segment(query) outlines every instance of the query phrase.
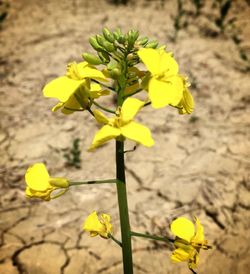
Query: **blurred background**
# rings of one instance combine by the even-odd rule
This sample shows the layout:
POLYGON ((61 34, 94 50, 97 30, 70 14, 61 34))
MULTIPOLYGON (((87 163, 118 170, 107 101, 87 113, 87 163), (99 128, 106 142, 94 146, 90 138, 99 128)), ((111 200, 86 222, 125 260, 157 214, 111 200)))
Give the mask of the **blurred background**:
MULTIPOLYGON (((82 231, 82 223, 88 214, 94 210, 111 214, 115 236, 120 238, 116 191, 113 185, 82 186, 73 188, 59 199, 48 202, 26 199, 24 195, 24 175, 28 166, 36 162, 45 162, 51 175, 76 180, 106 179, 115 177, 114 141, 91 153, 86 152, 98 127, 89 115, 84 112, 67 116, 49 111, 56 101, 43 98, 41 90, 48 81, 65 73, 66 64, 74 60, 79 62, 84 51, 92 52, 87 38, 100 32, 104 26, 114 30, 118 26, 125 32, 132 28, 139 30, 141 35, 159 40, 160 44, 167 44, 167 51, 172 51, 180 66, 181 73, 188 76, 192 85, 190 89, 196 101, 195 110, 192 115, 181 116, 171 107, 157 110, 147 107, 136 118, 150 128, 156 143, 152 149, 137 147, 136 151, 126 154, 126 167, 131 225, 134 231, 163 235, 169 235, 169 223, 178 216, 198 216, 204 226, 206 238, 214 249, 201 252, 198 274, 249 274, 250 206, 249 156, 250 152, 249 130, 250 42, 250 2, 246 0, 137 0, 91 0, 30 0, 8 1, 0 1, 0 141, 0 274, 62 274, 83 273, 122 274, 121 254, 114 242, 97 238, 91 238, 82 231)), ((170 261, 170 252, 165 245, 158 242, 136 238, 133 242, 135 273, 178 274, 189 273, 186 263, 174 264, 170 261)), ((126 142, 127 149, 133 148, 133 142, 126 142)))

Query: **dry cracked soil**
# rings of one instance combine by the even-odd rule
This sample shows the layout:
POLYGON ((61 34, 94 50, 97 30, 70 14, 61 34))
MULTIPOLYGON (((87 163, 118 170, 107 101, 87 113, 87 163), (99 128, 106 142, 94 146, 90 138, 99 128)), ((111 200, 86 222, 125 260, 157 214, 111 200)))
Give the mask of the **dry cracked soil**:
MULTIPOLYGON (((90 238, 81 228, 83 220, 93 210, 110 213, 112 217, 115 236, 119 239, 119 216, 117 206, 116 190, 113 185, 107 185, 72 187, 62 198, 47 202, 26 199, 24 193, 24 175, 28 166, 36 162, 45 162, 51 174, 76 180, 105 179, 115 177, 114 141, 91 153, 86 151, 97 129, 96 123, 84 112, 67 116, 49 111, 55 101, 43 98, 41 91, 46 82, 64 73, 66 64, 72 60, 81 61, 81 52, 90 50, 88 37, 101 31, 104 26, 111 28, 120 27, 125 31, 135 27, 141 34, 157 39, 173 52, 180 65, 181 72, 189 76, 196 105, 194 113, 189 116, 181 116, 169 107, 156 111, 149 107, 145 108, 138 119, 151 128, 156 145, 150 149, 139 147, 132 153, 126 153, 126 168, 131 226, 136 231, 168 235, 170 221, 179 216, 198 216, 204 226, 206 237, 214 249, 201 252, 198 274, 248 274, 250 266, 250 196, 249 165, 250 143, 249 139, 250 95, 249 64, 241 58, 239 48, 230 37, 229 32, 221 33, 214 20, 219 16, 211 1, 207 1, 197 17, 191 1, 185 1, 185 23, 178 33, 177 40, 173 40, 177 1, 131 1, 126 5, 115 5, 108 1, 66 0, 14 0, 9 3, 8 16, 0 24, 0 102, 1 108, 0 147, 1 151, 0 166, 0 274, 92 274, 96 273, 111 274, 122 274, 121 254, 114 242, 97 238, 90 238), (80 169, 66 166, 63 155, 75 138, 80 138, 82 164, 80 169)), ((136 238, 133 242, 135 273, 176 274, 190 273, 185 263, 173 264, 169 257, 171 251, 164 245, 153 241, 136 238)), ((249 1, 234 0, 226 20, 234 18, 241 37, 240 47, 249 55, 250 46, 249 31, 249 1)), ((128 141, 126 148, 132 148, 134 144, 128 141)))

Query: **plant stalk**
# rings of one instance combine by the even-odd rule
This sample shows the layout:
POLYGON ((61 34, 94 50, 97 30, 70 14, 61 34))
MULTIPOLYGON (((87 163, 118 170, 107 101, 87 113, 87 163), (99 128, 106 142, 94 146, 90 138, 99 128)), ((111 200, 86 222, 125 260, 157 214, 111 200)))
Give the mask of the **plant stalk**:
MULTIPOLYGON (((131 245, 131 236, 129 218, 128 206, 127 199, 126 182, 125 175, 124 152, 124 140, 116 140, 116 179, 118 180, 117 187, 117 191, 119 208, 120 222, 121 232, 122 248, 123 266, 124 274, 133 274, 132 246, 131 245)), ((126 87, 128 66, 127 65, 127 57, 128 53, 126 52, 124 56, 123 62, 121 64, 122 68, 122 72, 117 82, 118 92, 117 107, 122 107, 124 100, 124 91, 126 87)))
POLYGON ((124 274, 133 274, 132 250, 131 243, 131 237, 129 219, 126 188, 125 174, 124 155, 124 145, 123 141, 116 141, 116 168, 117 180, 121 181, 117 185, 117 189, 119 209, 120 219, 121 232, 122 246, 123 266, 124 274))

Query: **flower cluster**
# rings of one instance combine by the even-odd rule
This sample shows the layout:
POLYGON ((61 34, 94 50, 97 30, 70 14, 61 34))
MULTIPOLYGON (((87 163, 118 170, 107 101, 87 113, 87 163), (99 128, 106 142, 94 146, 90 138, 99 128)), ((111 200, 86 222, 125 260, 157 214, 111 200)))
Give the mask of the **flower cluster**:
POLYGON ((112 32, 105 28, 102 35, 97 35, 89 40, 91 45, 97 52, 98 56, 88 53, 84 53, 82 57, 86 60, 79 63, 73 62, 68 65, 66 74, 53 80, 46 85, 43 90, 44 96, 56 98, 59 102, 52 108, 52 112, 60 109, 65 114, 70 114, 76 111, 88 110, 96 119, 100 123, 105 125, 95 134, 92 144, 88 150, 91 151, 112 139, 123 140, 127 138, 148 147, 152 146, 154 142, 151 136, 150 130, 146 127, 132 120, 142 107, 151 104, 153 108, 159 109, 168 105, 177 108, 180 114, 190 114, 194 108, 194 100, 188 88, 189 84, 186 78, 180 74, 178 65, 172 54, 166 51, 164 46, 158 48, 158 44, 155 40, 150 42, 147 38, 139 38, 139 33, 133 30, 129 32, 124 36, 119 30, 112 32), (96 103, 96 99, 102 96, 110 94, 110 90, 117 94, 121 85, 123 85, 123 102, 115 112, 115 117, 111 118, 107 117, 97 109, 92 108, 93 105, 107 110, 96 103), (141 101, 135 98, 127 98, 144 91, 148 93, 148 99, 141 101), (142 62, 148 70, 142 71, 136 66, 142 62), (100 70, 95 65, 102 65, 106 66, 100 70), (126 67, 124 72, 124 63, 125 61, 126 67))

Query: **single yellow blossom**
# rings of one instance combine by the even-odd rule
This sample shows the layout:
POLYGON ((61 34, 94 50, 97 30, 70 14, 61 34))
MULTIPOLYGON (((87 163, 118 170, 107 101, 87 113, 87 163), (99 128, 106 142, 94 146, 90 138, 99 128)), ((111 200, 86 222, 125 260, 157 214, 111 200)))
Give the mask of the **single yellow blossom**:
POLYGON ((76 110, 85 109, 90 105, 89 99, 94 99, 99 97, 110 93, 106 90, 102 90, 99 84, 91 84, 90 79, 94 79, 102 81, 106 81, 104 74, 93 66, 90 65, 86 62, 82 62, 78 63, 74 62, 68 65, 66 75, 57 78, 48 83, 43 89, 43 93, 45 97, 50 97, 58 99, 59 103, 55 105, 51 110, 54 111, 61 109, 64 114, 69 114, 76 110))
POLYGON ((25 193, 27 197, 32 198, 40 198, 47 201, 58 197, 65 193, 68 189, 69 185, 69 182, 64 178, 58 178, 50 177, 46 168, 44 164, 42 163, 36 163, 28 168, 25 175, 26 187, 25 193), (62 189, 62 191, 58 193, 51 197, 51 193, 57 189, 62 189))
POLYGON ((152 107, 157 108, 161 108, 167 105, 177 106, 181 100, 183 96, 183 82, 182 78, 178 73, 178 65, 171 53, 167 53, 163 48, 158 49, 146 48, 141 48, 137 53, 140 58, 147 68, 150 73, 150 75, 147 82, 147 86, 149 97, 152 103, 152 107))
POLYGON ((117 139, 118 138, 124 137, 140 143, 145 146, 150 147, 154 145, 154 141, 151 136, 150 130, 146 127, 132 120, 137 113, 143 106, 144 102, 139 100, 135 98, 127 98, 124 102, 121 108, 118 108, 117 115, 113 118, 107 118, 103 113, 98 110, 93 111, 96 119, 100 124, 105 124, 96 134, 94 138, 91 146, 88 151, 91 151, 105 143, 113 138, 117 139))
POLYGON ((88 216, 84 222, 83 227, 84 230, 90 232, 90 236, 93 237, 99 235, 104 238, 109 238, 109 234, 112 234, 112 224, 110 223, 111 219, 110 215, 101 213, 99 218, 96 211, 94 211, 88 216))
POLYGON ((183 96, 180 102, 177 106, 178 110, 179 110, 179 114, 191 114, 193 112, 194 106, 194 100, 191 93, 190 92, 188 88, 190 85, 190 84, 187 80, 187 78, 183 77, 184 88, 183 92, 183 96))
POLYGON ((175 262, 179 262, 188 261, 188 265, 190 269, 196 268, 198 263, 198 259, 199 253, 201 249, 207 250, 212 247, 207 245, 207 240, 204 239, 204 230, 198 218, 195 219, 196 223, 196 232, 194 225, 191 221, 184 217, 180 217, 172 222, 170 228, 172 232, 176 237, 175 242, 174 240, 174 245, 176 249, 172 252, 171 259, 175 262))

